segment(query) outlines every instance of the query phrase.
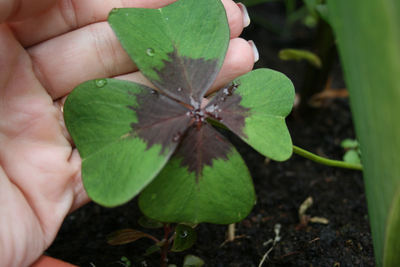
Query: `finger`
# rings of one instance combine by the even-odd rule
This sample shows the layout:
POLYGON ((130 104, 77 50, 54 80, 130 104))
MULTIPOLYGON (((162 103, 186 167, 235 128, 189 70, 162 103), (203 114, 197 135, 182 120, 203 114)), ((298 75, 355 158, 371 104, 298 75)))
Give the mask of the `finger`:
MULTIPOLYGON (((98 0, 59 0, 56 5, 40 15, 21 22, 12 23, 11 26, 18 40, 26 47, 33 45, 68 32, 96 22, 106 21, 109 12, 112 8, 133 7, 159 8, 170 4, 177 0, 131 0, 127 1, 115 0, 102 1, 98 0)), ((247 20, 244 18, 244 14, 240 6, 239 6, 231 0, 221 0, 225 7, 230 27, 232 38, 239 36, 242 31, 244 24, 247 20)))
POLYGON ((44 86, 53 99, 57 99, 66 95, 77 85, 87 80, 114 76, 130 72, 136 69, 135 65, 123 49, 112 30, 106 22, 102 22, 87 26, 81 29, 71 32, 28 49, 28 52, 32 58, 33 68, 39 80, 44 86))
MULTIPOLYGON (((219 89, 236 78, 248 72, 253 68, 254 62, 258 60, 258 53, 257 49, 252 41, 247 41, 241 38, 236 38, 231 40, 228 49, 223 65, 214 83, 210 89, 208 93, 211 93, 219 89)), ((126 80, 138 83, 154 88, 154 85, 148 80, 139 72, 135 72, 129 74, 121 75, 114 78, 126 80)))
POLYGON ((6 20, 16 20, 28 17, 42 12, 52 6, 56 2, 53 0, 38 0, 34 1, 28 0, 2 0, 0 3, 0 23, 6 20))
MULTIPOLYGON (((115 76, 134 71, 136 67, 124 50, 107 22, 101 22, 92 24, 72 32, 65 34, 32 47, 28 51, 33 61, 33 67, 39 79, 53 99, 57 99, 66 95, 78 84, 87 80, 92 79, 115 76)), ((229 0, 226 5, 228 10, 236 10, 241 14, 240 8, 236 4, 229 0)), ((236 22, 236 27, 241 30, 243 23, 236 22)))
POLYGON ((247 41, 241 38, 237 38, 231 40, 226 56, 225 60, 221 69, 221 70, 217 76, 216 80, 211 88, 208 93, 214 92, 233 80, 238 77, 252 70, 254 63, 258 61, 259 57, 258 51, 253 41, 247 41))

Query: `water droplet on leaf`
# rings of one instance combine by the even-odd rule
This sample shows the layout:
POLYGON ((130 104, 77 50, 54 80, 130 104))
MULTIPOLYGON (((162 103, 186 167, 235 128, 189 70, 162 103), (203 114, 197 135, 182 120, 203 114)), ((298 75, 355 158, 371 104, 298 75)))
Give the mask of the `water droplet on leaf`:
POLYGON ((179 131, 178 133, 173 136, 173 140, 174 142, 178 142, 182 135, 179 131))
POLYGON ((153 48, 149 48, 146 50, 146 54, 149 56, 154 56, 155 54, 155 52, 153 48))
POLYGON ((95 80, 95 82, 96 86, 100 88, 105 86, 107 84, 107 80, 105 79, 99 79, 95 80))
POLYGON ((186 230, 182 232, 181 232, 179 236, 181 237, 179 238, 186 238, 188 236, 188 232, 186 230))
POLYGON ((118 12, 120 10, 117 8, 113 8, 110 12, 110 14, 114 14, 118 12))

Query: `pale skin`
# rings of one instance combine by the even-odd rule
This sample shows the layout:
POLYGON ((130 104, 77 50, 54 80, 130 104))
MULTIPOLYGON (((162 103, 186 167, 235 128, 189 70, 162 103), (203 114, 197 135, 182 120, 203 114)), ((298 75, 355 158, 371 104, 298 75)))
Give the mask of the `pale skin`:
MULTIPOLYGON (((0 0, 0 254, 1 266, 28 266, 40 257, 54 239, 65 216, 89 201, 82 185, 80 170, 81 159, 64 125, 62 111, 63 100, 76 85, 90 79, 106 77, 114 77, 147 83, 122 48, 106 21, 108 12, 115 7, 136 7, 159 8, 175 1, 172 0, 0 0)), ((238 37, 243 28, 243 14, 239 7, 231 0, 222 0, 227 12, 231 33, 230 45, 224 64, 213 87, 215 89, 227 83, 236 77, 250 71, 253 66, 254 56, 251 46, 248 42, 238 37)))

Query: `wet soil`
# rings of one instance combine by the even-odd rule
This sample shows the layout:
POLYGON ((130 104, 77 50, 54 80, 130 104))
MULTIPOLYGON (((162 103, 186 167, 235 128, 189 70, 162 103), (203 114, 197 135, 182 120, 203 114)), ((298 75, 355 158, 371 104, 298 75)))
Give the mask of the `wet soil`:
MULTIPOLYGON (((272 245, 266 241, 276 238, 274 229, 278 223, 280 227, 279 237, 262 266, 330 266, 334 267, 357 266, 375 266, 362 174, 357 171, 345 170, 319 165, 296 155, 286 162, 269 161, 234 137, 234 142, 247 163, 253 178, 257 195, 257 202, 251 214, 236 226, 237 240, 221 246, 226 238, 227 226, 221 225, 202 224, 197 227, 198 239, 195 245, 188 251, 169 254, 169 262, 181 266, 185 255, 193 254, 203 259, 207 266, 258 266, 261 260, 272 245), (310 223, 301 225, 298 213, 299 207, 307 197, 313 197, 314 203, 307 211, 307 215, 322 217, 330 220, 328 224, 310 223)), ((112 209, 107 209, 91 203, 71 214, 67 217, 54 243, 48 250, 48 254, 80 266, 124 266, 121 257, 127 257, 134 266, 159 266, 160 258, 158 252, 146 258, 141 256, 145 250, 154 243, 150 240, 143 239, 136 242, 120 246, 111 246, 107 244, 107 235, 114 231, 125 228, 132 228, 144 231, 161 238, 164 233, 160 230, 142 229, 136 222, 141 215, 134 200, 123 206, 112 209)), ((340 160, 344 152, 340 145, 341 140, 355 137, 349 106, 348 99, 332 99, 322 107, 313 110, 306 117, 295 110, 287 120, 294 144, 323 156, 340 160)), ((292 79, 297 89, 301 87, 303 74, 307 67, 307 63, 297 62, 284 62, 278 59, 278 50, 284 47, 294 47, 307 48, 310 44, 314 31, 300 25, 290 29, 290 34, 281 35, 254 22, 245 32, 245 38, 255 40, 260 52, 260 61, 256 67, 269 67, 283 72, 292 79)), ((248 10, 252 16, 268 17, 272 23, 283 26, 282 16, 275 16, 282 13, 282 6, 272 4, 248 10)), ((336 63, 334 74, 336 87, 344 87, 340 72, 340 64, 336 63)))

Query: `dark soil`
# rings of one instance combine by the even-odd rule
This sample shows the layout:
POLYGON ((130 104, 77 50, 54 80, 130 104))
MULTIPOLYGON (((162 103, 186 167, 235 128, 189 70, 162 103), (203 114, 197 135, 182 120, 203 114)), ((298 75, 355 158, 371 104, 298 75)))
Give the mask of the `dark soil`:
MULTIPOLYGON (((275 238, 274 225, 281 224, 280 241, 276 243, 263 266, 375 266, 362 176, 361 172, 340 169, 319 165, 295 155, 289 161, 281 163, 265 160, 265 158, 235 138, 234 142, 246 161, 253 177, 258 199, 252 213, 244 220, 237 224, 236 234, 239 238, 220 247, 226 238, 227 226, 221 225, 202 224, 197 227, 198 239, 194 247, 187 251, 169 254, 169 262, 181 266, 185 255, 192 254, 199 256, 206 262, 206 266, 258 266, 265 253, 271 248, 271 244, 264 245, 267 240, 275 238), (307 211, 307 215, 323 217, 329 220, 328 225, 315 223, 300 224, 298 213, 299 206, 307 197, 313 197, 314 203, 307 211)), ((156 253, 145 259, 141 256, 147 248, 153 244, 151 240, 143 239, 130 244, 119 246, 108 246, 106 236, 113 231, 125 228, 139 229, 161 238, 164 233, 160 230, 142 229, 136 221, 141 215, 134 200, 123 206, 112 209, 107 209, 91 203, 67 217, 54 243, 48 250, 48 254, 80 266, 122 266, 121 257, 125 256, 132 262, 132 266, 159 266, 160 256, 156 253)), ((339 159, 344 154, 339 142, 346 138, 355 138, 348 99, 333 99, 322 108, 316 109, 305 117, 295 110, 287 121, 294 144, 321 155, 339 159)), ((245 39, 254 39, 260 52, 260 61, 256 67, 269 67, 285 73, 293 80, 297 90, 301 86, 303 74, 307 67, 307 63, 286 62, 280 61, 277 56, 279 49, 286 47, 309 47, 315 31, 298 24, 289 29, 289 34, 272 33, 264 26, 254 23, 245 31, 245 39)), ((284 25, 284 18, 281 5, 274 3, 251 9, 250 15, 269 20, 274 25, 284 25)), ((340 78, 340 67, 338 62, 334 72, 335 84, 339 87, 344 86, 340 78)))

